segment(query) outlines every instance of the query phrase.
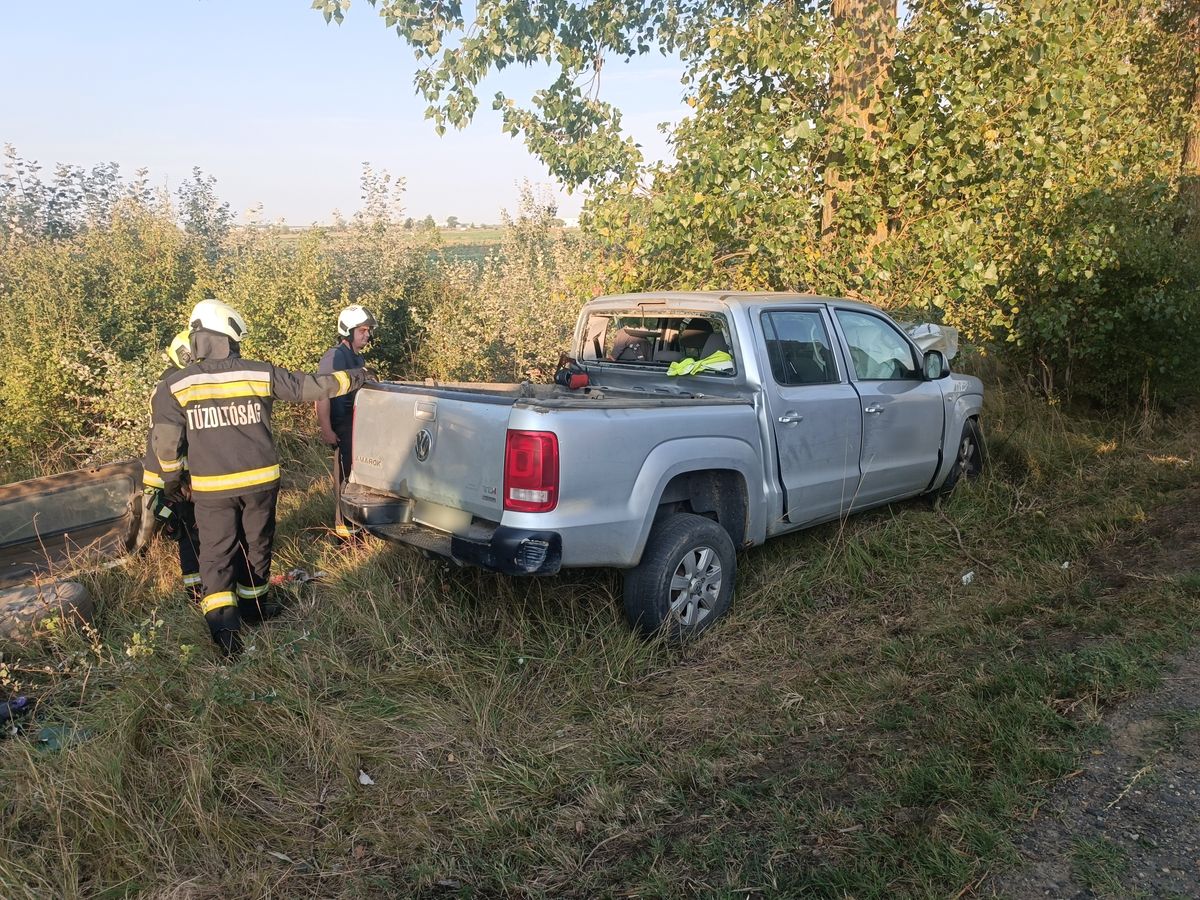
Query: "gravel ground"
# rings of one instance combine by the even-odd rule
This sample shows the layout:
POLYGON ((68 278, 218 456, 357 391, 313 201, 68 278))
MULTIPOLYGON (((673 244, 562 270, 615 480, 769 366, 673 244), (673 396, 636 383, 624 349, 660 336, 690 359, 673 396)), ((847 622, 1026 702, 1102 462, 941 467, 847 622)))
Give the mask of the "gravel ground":
POLYGON ((992 881, 981 894, 1009 898, 1082 898, 1097 897, 1200 898, 1200 646, 1179 659, 1176 671, 1165 679, 1161 689, 1122 706, 1105 719, 1111 741, 1085 761, 1081 772, 1057 788, 1018 843, 1025 865, 992 881))
MULTIPOLYGON (((1018 869, 992 877, 979 888, 978 895, 1011 898, 1200 898, 1200 648, 1199 644, 1173 661, 1159 689, 1112 709, 1103 719, 1110 738, 1081 763, 1081 769, 1055 788, 1016 843, 1024 861, 1018 869)), ((1110 591, 1122 591, 1138 578, 1172 578, 1200 571, 1200 490, 1185 490, 1182 497, 1156 513, 1145 531, 1124 538, 1089 567, 1110 591)))

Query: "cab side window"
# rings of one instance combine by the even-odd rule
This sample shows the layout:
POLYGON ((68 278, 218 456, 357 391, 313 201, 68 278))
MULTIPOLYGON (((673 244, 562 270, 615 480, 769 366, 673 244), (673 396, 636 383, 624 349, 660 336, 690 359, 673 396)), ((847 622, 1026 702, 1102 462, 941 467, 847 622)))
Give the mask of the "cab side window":
POLYGON ((819 312, 794 310, 763 313, 761 319, 767 352, 774 380, 781 385, 806 385, 835 383, 839 380, 828 335, 819 312))
POLYGON ((894 326, 882 318, 864 313, 846 310, 837 310, 836 314, 846 341, 858 380, 919 380, 921 376, 918 362, 910 344, 894 326))

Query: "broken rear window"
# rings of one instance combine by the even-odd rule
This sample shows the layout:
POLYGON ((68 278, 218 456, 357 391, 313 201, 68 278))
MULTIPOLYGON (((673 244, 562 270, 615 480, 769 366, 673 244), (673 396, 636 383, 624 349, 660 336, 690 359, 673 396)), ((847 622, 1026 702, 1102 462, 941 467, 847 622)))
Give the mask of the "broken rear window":
MULTIPOLYGON (((586 361, 601 361, 606 363, 667 369, 673 362, 689 359, 704 359, 720 351, 732 354, 729 328, 725 317, 718 313, 675 313, 670 316, 648 315, 639 310, 597 312, 589 316, 583 339, 583 346, 578 349, 579 359, 586 361)), ((727 377, 736 373, 711 371, 703 373, 727 377)))

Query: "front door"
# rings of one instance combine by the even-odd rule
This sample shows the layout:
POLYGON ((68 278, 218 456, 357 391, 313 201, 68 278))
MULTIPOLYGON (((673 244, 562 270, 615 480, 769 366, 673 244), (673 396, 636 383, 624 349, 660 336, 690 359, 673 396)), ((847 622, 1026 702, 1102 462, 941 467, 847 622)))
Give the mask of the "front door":
POLYGON ((834 518, 850 507, 858 480, 862 425, 858 394, 847 378, 831 339, 831 324, 822 308, 771 309, 758 314, 767 361, 764 389, 776 441, 781 481, 785 492, 786 521, 798 524, 834 518))
POLYGON ((882 315, 856 310, 838 309, 835 314, 850 355, 850 365, 861 403, 862 435, 861 479, 854 507, 878 504, 918 493, 928 486, 938 465, 944 425, 944 403, 940 385, 923 379, 919 352, 894 323, 882 315))

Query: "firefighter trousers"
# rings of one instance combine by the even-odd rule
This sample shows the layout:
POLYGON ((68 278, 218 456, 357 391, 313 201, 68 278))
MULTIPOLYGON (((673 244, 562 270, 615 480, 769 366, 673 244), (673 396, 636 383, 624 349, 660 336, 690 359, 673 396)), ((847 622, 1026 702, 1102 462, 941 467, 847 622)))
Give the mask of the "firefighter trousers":
POLYGON ((200 601, 203 595, 198 554, 200 544, 195 515, 194 504, 189 500, 166 501, 162 495, 162 490, 148 490, 150 508, 155 518, 163 524, 164 533, 177 544, 181 578, 185 589, 192 600, 200 601))
POLYGON ((268 489, 244 495, 218 498, 193 497, 200 540, 199 564, 204 593, 201 607, 214 639, 226 651, 236 650, 243 617, 258 622, 263 616, 259 602, 268 592, 275 530, 278 483, 268 489))
POLYGON ((184 500, 172 504, 172 511, 178 518, 176 540, 178 544, 178 551, 182 581, 190 597, 197 601, 201 600, 203 593, 199 562, 199 548, 200 544, 196 521, 194 506, 192 502, 184 500))
POLYGON ((335 510, 334 514, 335 532, 338 537, 343 539, 352 537, 360 531, 351 523, 344 520, 341 507, 342 490, 349 475, 352 462, 352 420, 333 424, 333 429, 338 439, 338 445, 333 452, 333 466, 332 479, 335 510))

